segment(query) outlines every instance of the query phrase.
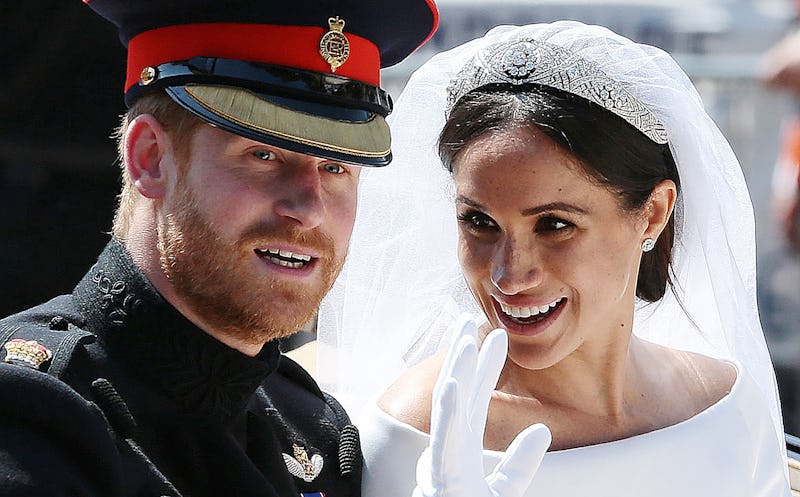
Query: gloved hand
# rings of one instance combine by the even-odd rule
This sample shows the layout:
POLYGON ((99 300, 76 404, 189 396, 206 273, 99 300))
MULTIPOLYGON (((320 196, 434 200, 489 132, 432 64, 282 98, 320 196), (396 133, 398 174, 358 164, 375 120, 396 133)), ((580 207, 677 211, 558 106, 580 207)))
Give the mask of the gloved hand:
POLYGON ((417 484, 412 497, 522 497, 530 484, 551 441, 550 431, 544 424, 536 424, 528 427, 515 438, 489 476, 483 477, 483 438, 490 399, 505 361, 508 341, 505 330, 496 329, 486 337, 479 353, 477 343, 477 325, 469 315, 462 315, 455 325, 461 329, 454 339, 433 390, 431 421, 431 443, 418 460, 416 473, 417 484))

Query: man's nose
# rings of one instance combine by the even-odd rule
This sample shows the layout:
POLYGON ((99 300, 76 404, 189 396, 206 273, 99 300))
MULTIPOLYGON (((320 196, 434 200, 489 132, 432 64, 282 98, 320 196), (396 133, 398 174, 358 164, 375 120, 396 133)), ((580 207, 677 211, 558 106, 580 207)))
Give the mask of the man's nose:
POLYGON ((275 204, 275 210, 278 215, 295 221, 302 229, 313 229, 321 224, 325 213, 325 207, 323 197, 323 191, 320 172, 316 166, 305 164, 301 166, 290 166, 292 170, 282 177, 282 185, 278 185, 280 191, 278 200, 275 204))

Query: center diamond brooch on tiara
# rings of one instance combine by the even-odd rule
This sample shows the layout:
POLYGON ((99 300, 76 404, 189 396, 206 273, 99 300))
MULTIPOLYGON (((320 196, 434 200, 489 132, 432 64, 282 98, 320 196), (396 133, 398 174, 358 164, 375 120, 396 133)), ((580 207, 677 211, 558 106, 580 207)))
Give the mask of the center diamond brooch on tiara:
POLYGON ((515 79, 521 79, 528 78, 536 69, 536 56, 528 46, 521 44, 514 46, 504 54, 501 64, 502 71, 509 77, 515 79))

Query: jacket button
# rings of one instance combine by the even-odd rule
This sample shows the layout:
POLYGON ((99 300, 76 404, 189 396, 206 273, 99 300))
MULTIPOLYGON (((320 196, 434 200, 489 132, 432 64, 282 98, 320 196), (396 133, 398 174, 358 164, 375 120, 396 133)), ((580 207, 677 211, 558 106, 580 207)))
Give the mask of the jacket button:
POLYGON ((69 323, 63 316, 57 315, 52 318, 49 323, 49 329, 55 331, 67 331, 69 323))

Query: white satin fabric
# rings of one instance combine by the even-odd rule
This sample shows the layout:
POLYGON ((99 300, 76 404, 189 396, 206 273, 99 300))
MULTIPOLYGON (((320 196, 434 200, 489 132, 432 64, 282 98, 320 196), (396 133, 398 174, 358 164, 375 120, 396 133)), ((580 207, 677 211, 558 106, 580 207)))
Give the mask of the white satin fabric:
MULTIPOLYGON (((684 422, 653 432, 613 442, 547 453, 525 497, 787 497, 791 495, 785 476, 782 451, 776 442, 769 410, 752 378, 740 370, 731 392, 711 407, 684 422)), ((429 442, 428 435, 388 415, 374 403, 368 403, 359 422, 365 462, 362 489, 363 497, 409 497, 414 487, 416 461, 429 442)), ((484 468, 486 475, 498 463, 501 452, 484 451, 484 468)))

